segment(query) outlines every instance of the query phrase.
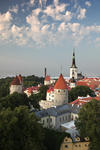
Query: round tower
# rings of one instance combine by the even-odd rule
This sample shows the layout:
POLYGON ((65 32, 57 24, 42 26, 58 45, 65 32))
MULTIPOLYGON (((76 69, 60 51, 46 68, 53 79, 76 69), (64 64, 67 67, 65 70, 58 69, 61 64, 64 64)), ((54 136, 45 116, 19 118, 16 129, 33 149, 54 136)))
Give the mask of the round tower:
POLYGON ((68 103, 68 91, 67 86, 62 74, 61 74, 54 87, 54 104, 55 106, 60 105, 62 105, 68 103))
POLYGON ((11 83, 10 88, 10 94, 13 94, 15 92, 20 93, 24 92, 23 91, 22 92, 23 88, 21 81, 19 79, 21 78, 18 76, 17 75, 11 83))

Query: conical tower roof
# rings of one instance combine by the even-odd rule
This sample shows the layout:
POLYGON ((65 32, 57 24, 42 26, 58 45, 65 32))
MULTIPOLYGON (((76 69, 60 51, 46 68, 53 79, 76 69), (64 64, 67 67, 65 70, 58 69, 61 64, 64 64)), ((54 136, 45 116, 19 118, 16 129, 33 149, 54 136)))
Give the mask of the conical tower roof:
POLYGON ((54 89, 64 89, 62 90, 67 89, 67 86, 62 74, 60 74, 60 76, 56 83, 54 87, 54 89))

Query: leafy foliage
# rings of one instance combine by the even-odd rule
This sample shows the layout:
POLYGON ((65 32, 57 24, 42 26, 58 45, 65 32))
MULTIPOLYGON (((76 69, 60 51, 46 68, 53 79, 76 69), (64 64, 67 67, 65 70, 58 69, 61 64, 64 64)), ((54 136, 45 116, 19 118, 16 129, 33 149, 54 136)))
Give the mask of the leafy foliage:
POLYGON ((7 96, 2 98, 0 98, 0 109, 5 108, 5 109, 9 107, 12 109, 10 110, 13 110, 17 107, 23 105, 30 107, 29 106, 29 100, 30 100, 27 96, 26 94, 13 93, 13 94, 7 96))
POLYGON ((90 145, 90 150, 99 150, 100 148, 100 102, 96 100, 92 100, 92 101, 84 105, 80 111, 79 116, 79 117, 76 121, 75 123, 77 128, 80 132, 81 137, 85 137, 87 136, 89 137, 91 142, 90 145))
POLYGON ((16 110, 7 109, 0 112, 0 150, 44 150, 43 141, 43 135, 42 128, 38 122, 37 123, 37 119, 33 113, 29 113, 29 111, 27 107, 21 106, 16 108, 14 109, 16 110))
POLYGON ((29 97, 30 101, 31 105, 32 104, 35 109, 40 109, 40 107, 39 103, 40 99, 39 94, 33 94, 29 97))
POLYGON ((46 129, 45 127, 44 132, 45 137, 44 140, 44 144, 47 149, 48 150, 59 150, 60 148, 60 146, 63 140, 67 135, 67 137, 71 136, 67 133, 63 132, 59 132, 51 129, 46 129))
POLYGON ((29 97, 30 101, 30 102, 33 106, 35 109, 40 109, 39 101, 42 100, 46 100, 46 95, 48 88, 49 87, 44 85, 40 87, 39 92, 38 94, 33 94, 29 97))
POLYGON ((44 78, 42 77, 38 77, 34 75, 30 75, 32 76, 23 77, 24 84, 24 88, 25 87, 35 86, 41 83, 43 84, 44 80, 44 78))
POLYGON ((9 87, 11 82, 13 78, 9 77, 5 78, 0 79, 0 97, 4 97, 8 95, 9 93, 9 87))
POLYGON ((46 99, 46 95, 48 88, 48 86, 44 85, 42 86, 41 86, 39 90, 39 95, 41 101, 41 99, 44 100, 46 99))
POLYGON ((74 101, 76 99, 77 99, 78 96, 84 96, 84 97, 88 95, 93 96, 95 96, 93 91, 87 86, 76 86, 76 87, 71 89, 71 91, 69 91, 69 102, 74 101))

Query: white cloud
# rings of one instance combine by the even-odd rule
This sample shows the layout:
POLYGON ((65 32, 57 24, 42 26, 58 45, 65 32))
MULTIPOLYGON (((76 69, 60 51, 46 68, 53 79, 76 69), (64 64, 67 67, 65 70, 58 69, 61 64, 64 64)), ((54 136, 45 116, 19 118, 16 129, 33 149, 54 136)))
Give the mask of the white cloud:
POLYGON ((8 10, 11 12, 13 12, 17 14, 18 12, 18 8, 19 10, 18 5, 14 6, 8 10))
POLYGON ((30 6, 33 6, 35 1, 36 0, 30 0, 29 4, 30 2, 30 6))
POLYGON ((44 25, 41 29, 42 34, 43 33, 47 33, 48 30, 50 26, 51 25, 48 24, 44 25))
POLYGON ((34 16, 34 14, 33 14, 31 15, 30 15, 26 17, 26 21, 30 26, 32 32, 40 32, 41 23, 40 22, 38 18, 39 17, 34 16))
POLYGON ((86 0, 85 5, 89 7, 91 6, 91 3, 88 1, 87 2, 86 0))
POLYGON ((11 13, 8 11, 6 13, 2 14, 0 14, 0 23, 3 23, 10 22, 12 19, 11 13))
POLYGON ((65 20, 70 21, 72 18, 72 13, 70 11, 66 11, 65 16, 66 17, 65 20))
POLYGON ((62 5, 57 5, 55 9, 56 14, 57 13, 64 12, 66 7, 66 4, 60 4, 62 5))
POLYGON ((80 12, 77 17, 77 19, 84 19, 86 16, 86 9, 85 8, 81 8, 80 11, 80 12))
POLYGON ((3 39, 7 39, 10 35, 10 30, 9 30, 11 25, 12 17, 10 12, 8 10, 6 13, 2 14, 0 14, 0 38, 3 39))
POLYGON ((42 11, 41 8, 38 8, 34 10, 31 12, 35 15, 33 16, 38 16, 41 11, 42 11))
POLYGON ((59 3, 59 0, 54 0, 54 4, 56 7, 59 3))
POLYGON ((69 23, 67 25, 69 29, 73 32, 78 32, 80 27, 80 24, 78 23, 71 23, 73 24, 69 23))
MULTIPOLYGON (((89 26, 85 26, 79 23, 78 22, 78 21, 71 23, 72 18, 77 19, 84 19, 86 16, 86 9, 79 6, 77 11, 75 15, 74 16, 73 8, 70 12, 67 8, 68 4, 62 3, 64 4, 60 4, 58 0, 55 0, 53 4, 46 7, 40 8, 40 3, 42 7, 42 5, 45 1, 46 4, 47 0, 38 0, 39 3, 37 8, 32 10, 31 14, 27 15, 26 18, 26 24, 18 26, 15 22, 13 25, 13 20, 12 16, 10 12, 15 12, 16 14, 18 10, 13 8, 7 12, 3 14, 0 14, 0 37, 3 39, 10 39, 19 45, 24 45, 30 42, 30 43, 38 45, 44 45, 45 43, 49 44, 53 43, 53 44, 57 43, 59 44, 61 39, 61 41, 66 39, 69 38, 77 45, 86 37, 90 36, 92 34, 90 33, 95 33, 100 34, 100 26, 93 25, 89 26)), ((36 1, 34 0, 30 0, 31 7, 32 6, 34 5, 36 1)))
POLYGON ((55 15, 55 10, 52 6, 48 6, 44 11, 44 13, 45 13, 49 16, 50 16, 54 17, 55 15))

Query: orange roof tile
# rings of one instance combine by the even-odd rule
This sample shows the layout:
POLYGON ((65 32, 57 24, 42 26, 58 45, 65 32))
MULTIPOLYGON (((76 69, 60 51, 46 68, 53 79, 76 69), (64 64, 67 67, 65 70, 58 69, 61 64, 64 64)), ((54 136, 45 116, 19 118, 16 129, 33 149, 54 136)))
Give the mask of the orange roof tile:
POLYGON ((67 89, 67 86, 62 74, 61 74, 54 87, 54 89, 67 89))
POLYGON ((11 85, 20 85, 20 82, 18 76, 16 76, 11 83, 11 85))
POLYGON ((50 76, 46 76, 45 79, 45 81, 50 81, 50 76))

